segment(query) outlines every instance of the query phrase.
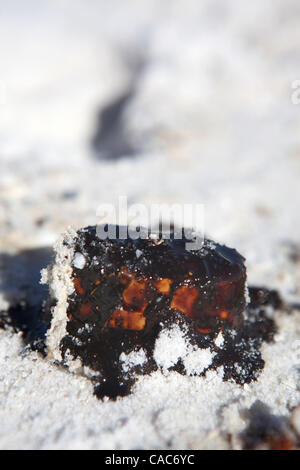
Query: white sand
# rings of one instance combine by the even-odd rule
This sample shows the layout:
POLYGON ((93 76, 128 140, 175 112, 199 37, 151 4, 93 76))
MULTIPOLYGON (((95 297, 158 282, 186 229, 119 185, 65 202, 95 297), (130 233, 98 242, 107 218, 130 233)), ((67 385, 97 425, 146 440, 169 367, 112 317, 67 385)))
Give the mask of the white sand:
MULTIPOLYGON (((291 104, 292 82, 299 78, 300 6, 298 0, 204 1, 113 0, 109 2, 14 0, 3 0, 0 21, 1 72, 0 77, 0 251, 5 254, 1 263, 0 308, 4 309, 20 298, 34 298, 38 267, 46 262, 47 254, 43 248, 53 244, 69 224, 78 227, 96 223, 96 209, 100 203, 117 201, 118 195, 127 195, 129 202, 204 203, 206 232, 214 239, 235 247, 247 258, 249 282, 278 288, 286 300, 300 302, 299 240, 300 106, 291 104), (97 113, 110 101, 126 91, 133 82, 134 92, 124 111, 122 131, 138 154, 110 163, 92 159, 89 142, 97 126, 97 113), (138 75, 130 65, 134 62, 145 62, 138 75), (28 252, 15 257, 20 250, 42 248, 38 253, 28 252)), ((243 387, 222 381, 222 371, 208 374, 206 378, 156 373, 139 381, 133 395, 113 402, 101 402, 94 397, 90 381, 59 369, 33 353, 22 355, 23 345, 20 336, 0 330, 0 448, 217 448, 242 448, 241 434, 254 416, 252 405, 260 401, 276 416, 289 417, 293 407, 299 404, 300 324, 298 311, 278 313, 279 332, 274 343, 262 347, 266 366, 258 381, 243 387)), ((209 356, 198 358, 200 364, 209 362, 209 356)))

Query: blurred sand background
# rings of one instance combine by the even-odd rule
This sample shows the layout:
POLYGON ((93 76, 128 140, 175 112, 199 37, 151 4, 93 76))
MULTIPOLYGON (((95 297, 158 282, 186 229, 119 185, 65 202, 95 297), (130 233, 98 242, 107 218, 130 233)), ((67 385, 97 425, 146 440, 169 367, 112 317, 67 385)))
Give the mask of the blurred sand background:
MULTIPOLYGON (((300 223, 298 218, 300 165, 300 106, 292 103, 293 82, 300 78, 300 3, 296 0, 254 0, 250 2, 213 0, 127 0, 43 0, 1 0, 0 8, 0 243, 2 276, 0 302, 2 311, 23 297, 34 303, 39 295, 38 280, 40 267, 48 263, 49 248, 68 224, 78 227, 96 223, 96 208, 103 202, 117 202, 118 196, 127 195, 129 203, 204 203, 206 233, 214 239, 236 248, 246 257, 250 283, 279 289, 287 301, 299 302, 300 223)), ((239 405, 220 418, 215 412, 224 398, 236 393, 220 384, 213 403, 198 422, 194 420, 194 412, 181 424, 187 405, 182 397, 187 384, 180 376, 179 395, 172 400, 166 387, 160 404, 168 410, 159 425, 152 423, 157 409, 136 403, 133 396, 115 404, 100 404, 91 394, 91 385, 85 380, 55 369, 36 357, 21 358, 21 339, 1 331, 0 356, 2 365, 0 387, 1 394, 0 447, 87 447, 137 448, 146 446, 227 447, 218 433, 222 426, 239 436, 247 418, 228 418, 238 413, 239 405), (183 404, 178 413, 177 432, 167 426, 180 398, 183 404), (148 439, 140 430, 149 428, 148 439)), ((256 399, 269 401, 275 414, 284 415, 300 400, 295 372, 284 363, 281 369, 289 375, 290 384, 271 398, 262 385, 262 392, 251 392, 240 408, 251 407, 256 399)), ((285 326, 297 338, 300 321, 295 319, 285 326)), ((279 370, 278 361, 274 359, 270 376, 279 370)), ((286 357, 287 351, 278 347, 278 355, 286 357)), ((290 332, 281 340, 287 345, 290 332)), ((241 446, 237 436, 234 446, 241 446)), ((274 389, 267 380, 269 391, 274 389)))

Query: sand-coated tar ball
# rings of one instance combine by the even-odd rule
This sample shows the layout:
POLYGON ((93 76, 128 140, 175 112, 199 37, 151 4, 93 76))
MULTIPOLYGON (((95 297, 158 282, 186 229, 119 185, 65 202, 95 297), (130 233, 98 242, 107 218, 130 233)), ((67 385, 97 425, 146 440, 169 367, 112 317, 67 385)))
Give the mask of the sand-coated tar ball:
MULTIPOLYGON (((62 361, 71 368, 79 362, 97 382, 98 396, 108 395, 112 397, 126 394, 135 379, 124 373, 120 359, 121 355, 128 355, 135 351, 141 351, 147 356, 143 364, 136 364, 134 374, 145 374, 159 368, 154 358, 155 344, 162 330, 176 325, 184 329, 187 340, 194 348, 211 350, 214 358, 211 367, 224 367, 224 379, 232 379, 241 384, 256 379, 258 370, 262 369, 264 362, 259 351, 260 342, 272 339, 273 327, 262 311, 257 311, 258 321, 256 329, 255 309, 251 303, 245 315, 247 301, 246 270, 243 257, 235 250, 205 239, 200 249, 190 251, 186 249, 187 238, 177 239, 178 235, 173 231, 169 237, 165 237, 160 233, 148 234, 147 238, 99 239, 96 227, 87 227, 64 237, 57 247, 56 263, 48 269, 48 281, 52 297, 48 303, 52 316, 51 325, 47 334, 48 355, 62 361), (216 346, 215 339, 221 332, 225 341, 221 349, 216 346)), ((180 358, 172 369, 184 374, 185 368, 180 358)), ((199 374, 206 373, 199 369, 199 374)))

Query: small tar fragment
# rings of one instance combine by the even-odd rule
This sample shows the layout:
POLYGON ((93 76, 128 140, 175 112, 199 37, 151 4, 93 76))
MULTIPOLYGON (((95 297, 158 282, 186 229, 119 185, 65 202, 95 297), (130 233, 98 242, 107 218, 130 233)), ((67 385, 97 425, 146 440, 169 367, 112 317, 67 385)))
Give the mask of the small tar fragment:
MULTIPOLYGON (((166 239, 159 233, 146 239, 98 239, 96 227, 88 227, 67 235, 56 247, 57 254, 56 263, 48 268, 47 277, 50 289, 49 309, 52 319, 46 342, 48 357, 62 362, 74 370, 78 360, 82 367, 94 371, 95 390, 98 397, 108 396, 114 398, 128 394, 138 375, 148 373, 160 367, 153 357, 156 342, 161 330, 177 325, 184 329, 188 348, 211 350, 212 364, 200 373, 203 375, 208 368, 224 367, 224 380, 232 379, 241 384, 255 380, 264 364, 259 351, 262 341, 271 339, 275 330, 274 323, 265 316, 262 305, 271 299, 252 291, 251 303, 246 316, 246 270, 243 257, 234 249, 206 240, 198 251, 187 251, 185 247, 186 238, 176 239, 174 232, 166 239), (120 358, 142 349, 147 357, 143 364, 131 364, 131 369, 125 371, 120 358), (220 331, 223 337, 220 343, 220 331)), ((186 374, 184 362, 180 356, 171 369, 186 374)), ((197 371, 189 359, 189 370, 197 371)))
POLYGON ((250 299, 250 306, 255 308, 257 306, 266 305, 270 305, 276 309, 278 309, 282 307, 282 301, 277 291, 275 290, 270 290, 265 288, 259 287, 253 287, 253 286, 249 289, 250 299))
POLYGON ((270 410, 266 404, 258 400, 256 400, 249 410, 244 411, 243 416, 248 422, 247 426, 240 436, 245 450, 290 450, 299 448, 299 437, 293 426, 293 421, 294 411, 290 420, 285 416, 275 415, 270 412, 270 410))

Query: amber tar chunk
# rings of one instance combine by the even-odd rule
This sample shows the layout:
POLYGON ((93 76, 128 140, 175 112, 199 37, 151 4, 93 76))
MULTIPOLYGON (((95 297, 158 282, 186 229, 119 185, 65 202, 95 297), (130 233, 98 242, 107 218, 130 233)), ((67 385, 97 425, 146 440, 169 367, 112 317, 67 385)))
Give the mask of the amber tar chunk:
MULTIPOLYGON (((127 395, 140 375, 148 374, 163 367, 160 348, 165 336, 163 356, 169 354, 170 342, 177 349, 178 331, 182 333, 186 347, 186 354, 192 354, 198 349, 209 350, 213 357, 208 369, 223 367, 223 380, 232 380, 241 385, 256 380, 265 363, 259 349, 264 341, 272 341, 276 326, 266 313, 264 307, 279 306, 280 300, 276 293, 262 288, 247 289, 244 259, 236 250, 206 239, 201 246, 192 251, 189 237, 178 238, 178 234, 173 231, 168 235, 158 232, 141 236, 137 239, 123 236, 119 239, 120 227, 116 227, 117 238, 100 239, 97 227, 86 227, 76 232, 69 227, 55 245, 55 262, 42 272, 42 282, 49 284, 49 295, 42 312, 42 319, 47 325, 43 351, 51 361, 63 363, 72 371, 86 374, 94 383, 97 396, 114 398, 127 395)), ((180 353, 167 369, 183 374, 205 374, 206 370, 196 365, 192 372, 186 368, 185 355, 180 353)), ((126 233, 127 227, 121 227, 121 233, 126 233)))
POLYGON ((194 251, 187 251, 186 246, 187 238, 176 239, 173 231, 169 238, 163 238, 161 232, 146 239, 98 239, 96 227, 89 227, 78 231, 74 249, 73 272, 74 293, 70 296, 67 313, 69 322, 75 327, 88 323, 100 333, 112 329, 145 333, 160 321, 175 312, 188 322, 192 322, 201 334, 207 334, 227 325, 234 326, 240 324, 245 306, 246 274, 243 257, 235 250, 208 240, 204 240, 202 247, 194 251))

